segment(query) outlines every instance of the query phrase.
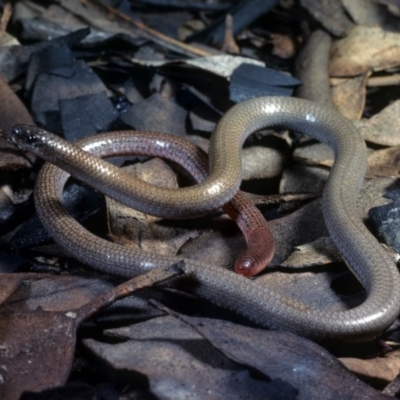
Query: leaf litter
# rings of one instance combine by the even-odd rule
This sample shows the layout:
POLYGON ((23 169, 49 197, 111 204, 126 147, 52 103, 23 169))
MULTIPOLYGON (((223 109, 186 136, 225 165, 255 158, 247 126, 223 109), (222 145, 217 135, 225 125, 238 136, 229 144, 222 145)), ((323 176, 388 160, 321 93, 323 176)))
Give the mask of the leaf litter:
MULTIPOLYGON (((334 37, 329 60, 331 91, 336 108, 356 123, 369 146, 368 173, 359 201, 365 221, 372 206, 384 207, 368 220, 391 248, 393 258, 398 260, 397 247, 386 234, 397 231, 396 219, 386 217, 397 210, 398 143, 395 76, 399 65, 397 52, 398 3, 388 0, 325 2, 317 0, 304 0, 298 3, 246 1, 232 3, 174 2, 163 8, 162 1, 119 2, 116 9, 91 1, 50 2, 48 7, 21 1, 14 7, 13 23, 20 22, 21 34, 15 39, 7 32, 0 51, 1 90, 0 123, 2 130, 10 129, 14 121, 39 124, 71 140, 100 131, 131 128, 161 130, 188 138, 207 148, 209 135, 221 115, 236 101, 256 95, 272 93, 290 96, 299 83, 289 72, 299 51, 283 52, 272 38, 281 35, 297 43, 304 42, 317 19, 334 37), (265 18, 271 32, 262 31, 258 22, 265 18), (240 49, 240 55, 227 54, 224 49, 240 49), (185 25, 186 44, 179 35, 185 25), (230 11, 233 21, 224 17, 230 11)), ((170 289, 164 296, 157 292, 148 295, 187 307, 186 313, 207 314, 201 319, 179 316, 180 320, 160 316, 160 309, 149 311, 147 294, 140 300, 123 299, 85 324, 98 331, 82 342, 95 353, 102 383, 119 396, 173 398, 179 393, 194 398, 321 398, 321 393, 339 398, 387 398, 349 373, 322 347, 288 333, 260 330, 235 317, 181 293, 176 299, 170 289), (105 377, 97 359, 117 374, 119 384, 105 377), (103 330, 104 323, 123 327, 103 330), (297 361, 301 372, 292 369, 297 361), (140 336, 144 325, 148 334, 140 336)), ((24 222, 33 213, 16 207, 15 198, 31 191, 37 167, 35 158, 6 143, 0 148, 3 194, 11 189, 17 196, 5 196, 5 205, 15 207, 7 215, 0 240, 3 263, 20 273, 2 273, 0 296, 1 303, 0 388, 8 399, 19 398, 24 390, 44 392, 22 394, 27 399, 66 393, 99 393, 91 377, 86 384, 76 385, 78 375, 76 345, 82 346, 77 330, 81 322, 76 310, 88 309, 94 298, 114 286, 115 282, 96 273, 86 279, 69 273, 82 274, 86 267, 68 259, 60 248, 44 246, 50 238, 40 234, 40 224, 24 222), (56 256, 57 276, 46 260, 56 256), (12 357, 23 361, 7 364, 12 357)), ((277 252, 268 273, 256 278, 260 283, 319 307, 341 309, 361 303, 365 295, 339 259, 326 232, 318 199, 329 171, 331 158, 324 148, 286 133, 280 141, 265 140, 279 133, 262 132, 242 151, 254 168, 246 169, 244 187, 253 192, 277 240, 277 252), (262 165, 270 154, 273 158, 271 172, 262 165)), ((245 242, 235 227, 222 213, 184 223, 171 223, 133 214, 114 204, 109 209, 109 226, 124 218, 128 219, 116 230, 109 230, 106 223, 98 221, 103 205, 90 206, 84 202, 77 206, 85 216, 85 223, 100 235, 121 241, 120 233, 135 232, 123 238, 123 243, 198 259, 229 268, 245 242)), ((396 394, 397 351, 379 350, 367 343, 358 349, 330 349, 354 372, 376 388, 396 394)), ((385 337, 395 349, 398 344, 395 326, 385 337)), ((158 161, 150 163, 150 172, 156 175, 164 168, 158 161)), ((112 160, 119 165, 136 161, 132 158, 112 160)), ((169 171, 173 181, 182 181, 169 171)), ((91 358, 80 355, 90 365, 91 358)))

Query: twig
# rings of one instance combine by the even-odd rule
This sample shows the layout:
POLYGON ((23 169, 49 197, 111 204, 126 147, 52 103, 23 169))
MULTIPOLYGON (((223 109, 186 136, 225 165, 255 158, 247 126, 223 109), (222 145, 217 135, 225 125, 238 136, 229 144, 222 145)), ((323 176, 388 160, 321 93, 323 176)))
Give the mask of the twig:
POLYGON ((157 268, 134 278, 120 285, 91 301, 75 311, 77 315, 78 320, 83 321, 98 311, 111 305, 117 300, 128 296, 140 289, 152 286, 177 276, 183 274, 184 261, 180 261, 180 262, 166 268, 157 268))
POLYGON ((134 26, 147 34, 150 39, 159 44, 173 51, 183 52, 189 56, 200 57, 204 57, 209 56, 212 54, 205 50, 198 48, 194 46, 183 43, 177 40, 163 34, 147 26, 143 23, 139 21, 134 20, 128 16, 109 6, 105 4, 98 0, 86 0, 101 7, 110 13, 126 22, 134 26))
POLYGON ((12 14, 12 7, 10 3, 6 3, 3 8, 3 13, 0 20, 0 46, 1 48, 4 37, 7 25, 9 21, 12 14))
POLYGON ((372 77, 367 80, 367 86, 369 87, 390 86, 395 85, 399 85, 400 83, 400 74, 392 74, 394 75, 377 77, 372 77))
POLYGON ((225 28, 224 39, 221 48, 222 51, 225 51, 232 54, 239 54, 240 50, 235 41, 233 33, 233 18, 231 14, 227 14, 225 20, 225 28))

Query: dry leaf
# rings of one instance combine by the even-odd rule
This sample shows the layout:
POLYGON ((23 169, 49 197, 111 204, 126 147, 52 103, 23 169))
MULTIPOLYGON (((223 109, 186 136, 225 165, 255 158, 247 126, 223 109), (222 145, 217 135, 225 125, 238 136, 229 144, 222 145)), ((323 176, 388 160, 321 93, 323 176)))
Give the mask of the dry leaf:
POLYGON ((364 379, 370 379, 382 381, 386 383, 391 382, 399 374, 400 368, 400 349, 395 351, 391 352, 382 357, 378 357, 366 360, 354 358, 347 358, 343 357, 339 359, 349 370, 364 379))
POLYGON ((400 140, 399 129, 400 123, 399 119, 400 113, 400 100, 396 100, 381 111, 367 120, 362 120, 355 123, 356 126, 365 140, 377 144, 387 146, 396 146, 400 145, 400 140))
POLYGON ((378 177, 396 177, 399 175, 400 167, 400 146, 395 146, 395 147, 379 150, 373 152, 369 154, 368 159, 368 167, 367 171, 366 178, 371 179, 378 177))
POLYGON ((310 243, 304 245, 296 246, 294 251, 281 265, 285 267, 296 268, 313 267, 311 266, 323 265, 343 261, 339 254, 335 245, 329 237, 322 237, 310 243))
POLYGON ((110 305, 118 299, 131 294, 136 290, 147 287, 181 273, 174 266, 170 269, 155 269, 133 279, 109 291, 103 289, 100 297, 97 293, 99 286, 93 285, 93 281, 71 276, 53 276, 39 275, 45 282, 33 298, 37 304, 34 308, 29 302, 31 295, 28 285, 42 283, 40 279, 32 282, 32 273, 25 276, 24 284, 0 308, 0 341, 0 399, 18 400, 24 391, 37 392, 65 384, 70 372, 74 358, 77 329, 82 321, 101 309, 110 305), (68 290, 70 285, 77 296, 71 296, 72 291, 68 290), (49 296, 57 301, 48 303, 49 296))
POLYGON ((331 89, 332 99, 338 110, 343 116, 350 120, 355 121, 360 119, 364 110, 366 98, 366 86, 367 80, 370 74, 366 72, 365 74, 352 78, 338 78, 331 80, 332 85, 331 89))
POLYGON ((349 32, 348 36, 335 42, 331 49, 331 61, 329 67, 329 75, 336 77, 346 77, 364 74, 370 70, 377 71, 393 68, 400 65, 400 34, 385 31, 378 27, 357 26, 349 32))
POLYGON ((68 311, 86 303, 97 296, 99 291, 104 291, 104 285, 99 282, 100 286, 91 280, 70 276, 50 276, 43 274, 2 274, 2 280, 6 287, 6 291, 15 290, 5 303, 0 308, 0 342, 0 373, 1 377, 0 398, 10 400, 18 400, 24 390, 39 391, 64 384, 70 372, 75 351, 76 331, 79 324, 75 313, 68 311))

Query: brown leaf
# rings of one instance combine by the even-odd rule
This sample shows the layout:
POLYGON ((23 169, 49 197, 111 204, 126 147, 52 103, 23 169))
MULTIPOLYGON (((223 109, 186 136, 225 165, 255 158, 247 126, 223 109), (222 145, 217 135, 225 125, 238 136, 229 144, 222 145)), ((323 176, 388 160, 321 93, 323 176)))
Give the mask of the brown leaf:
POLYGON ((400 167, 400 146, 395 146, 395 147, 379 150, 373 152, 369 154, 368 159, 368 167, 366 176, 368 179, 372 179, 376 177, 396 177, 399 175, 400 167))
POLYGON ((35 280, 40 280, 44 275, 37 274, 31 273, 33 274, 14 274, 2 273, 0 281, 0 304, 4 303, 25 281, 30 279, 35 280))
MULTIPOLYGON (((12 126, 18 121, 20 123, 33 125, 34 123, 30 115, 25 106, 4 79, 0 75, 0 129, 3 135, 7 136, 10 134, 12 126)), ((26 167, 31 167, 36 157, 32 154, 27 154, 0 136, 0 168, 16 169, 26 167)))
POLYGON ((331 89, 332 99, 338 110, 341 114, 350 120, 355 121, 360 119, 364 110, 366 98, 366 85, 369 74, 368 72, 364 74, 350 79, 342 78, 337 78, 333 80, 333 84, 331 89))
POLYGON ((20 284, 16 291, 9 297, 5 306, 12 307, 14 311, 18 309, 29 311, 34 311, 38 309, 49 312, 63 312, 78 308, 82 306, 105 291, 112 288, 113 284, 105 280, 84 278, 76 276, 39 274, 2 274, 2 280, 8 281, 14 284, 13 280, 20 282, 20 284))
POLYGON ((74 358, 77 328, 82 321, 101 309, 110 305, 118 299, 130 294, 139 289, 150 286, 171 276, 175 276, 180 271, 173 266, 171 269, 156 269, 135 278, 105 293, 104 286, 100 283, 102 295, 97 295, 99 285, 93 285, 93 281, 75 277, 38 275, 34 281, 30 282, 34 277, 30 274, 20 276, 20 281, 9 279, 12 288, 16 286, 14 282, 25 283, 0 307, 0 366, 0 398, 10 400, 18 400, 23 391, 39 391, 63 385, 68 377, 74 358), (40 285, 37 292, 31 287, 40 285))
POLYGON ((0 387, 0 398, 10 400, 18 400, 23 390, 38 391, 64 384, 69 374, 73 360, 75 348, 75 334, 79 323, 74 312, 68 311, 82 305, 98 295, 99 291, 104 291, 104 284, 94 281, 77 277, 59 276, 50 276, 43 274, 2 274, 2 285, 7 293, 14 291, 0 309, 0 359, 2 383, 0 387))
POLYGON ((400 34, 385 31, 378 27, 357 26, 349 32, 348 36, 335 42, 331 49, 331 61, 329 67, 329 72, 330 76, 341 77, 346 77, 364 74, 370 70, 378 71, 393 68, 400 65, 400 34))
POLYGON ((340 358, 340 361, 351 371, 362 378, 370 380, 371 379, 382 381, 386 383, 391 382, 399 374, 400 368, 400 350, 387 353, 385 356, 365 360, 354 358, 345 358, 347 357, 340 358))
MULTIPOLYGON (((20 123, 33 125, 34 123, 32 118, 25 106, 19 98, 14 92, 4 79, 0 75, 0 126, 2 131, 7 135, 11 134, 11 129, 15 124, 17 120, 19 124, 20 123)), ((13 146, 16 151, 17 147, 13 146)))
POLYGON ((314 241, 306 244, 295 247, 295 250, 281 265, 285 267, 296 268, 312 267, 312 266, 329 264, 333 262, 338 262, 342 261, 337 249, 329 237, 321 237, 314 241))
POLYGON ((365 140, 377 144, 387 146, 396 146, 400 145, 399 125, 400 123, 399 119, 400 111, 400 100, 396 100, 381 111, 367 120, 362 120, 356 123, 358 129, 365 140))
POLYGON ((2 383, 0 387, 0 395, 2 399, 13 400, 18 400, 23 391, 39 391, 64 384, 69 374, 72 365, 75 347, 77 323, 74 313, 56 312, 47 312, 40 309, 34 311, 28 310, 21 310, 17 312, 8 308, 3 307, 0 311, 0 344, 0 358, 2 383))

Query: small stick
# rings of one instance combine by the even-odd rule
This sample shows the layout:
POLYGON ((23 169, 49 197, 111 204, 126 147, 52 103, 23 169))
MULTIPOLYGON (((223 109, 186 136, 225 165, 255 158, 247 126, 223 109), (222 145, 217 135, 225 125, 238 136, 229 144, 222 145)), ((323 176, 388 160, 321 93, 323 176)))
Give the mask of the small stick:
POLYGON ((183 43, 177 40, 167 36, 147 26, 143 23, 139 21, 134 20, 128 16, 109 6, 97 0, 85 0, 95 4, 103 8, 112 14, 118 17, 124 21, 134 26, 147 34, 150 39, 159 44, 173 51, 179 51, 180 53, 184 52, 186 54, 190 56, 201 57, 206 57, 211 55, 211 53, 205 50, 183 43))
POLYGON ((221 47, 221 50, 233 54, 239 54, 240 50, 235 41, 233 31, 233 18, 231 14, 227 14, 225 21, 225 30, 223 43, 221 47))
POLYGON ((2 45, 3 39, 5 34, 6 28, 12 14, 12 7, 10 3, 6 3, 3 8, 3 13, 0 20, 0 48, 2 45))
POLYGON ((166 268, 157 268, 134 278, 116 287, 104 294, 98 297, 76 310, 75 311, 77 315, 76 317, 80 322, 88 318, 100 310, 109 306, 119 299, 126 297, 138 290, 149 287, 164 281, 183 274, 184 261, 183 260, 173 265, 166 268))
POLYGON ((372 77, 367 80, 367 86, 370 87, 386 86, 399 85, 400 83, 400 74, 392 74, 394 75, 377 77, 372 77))

